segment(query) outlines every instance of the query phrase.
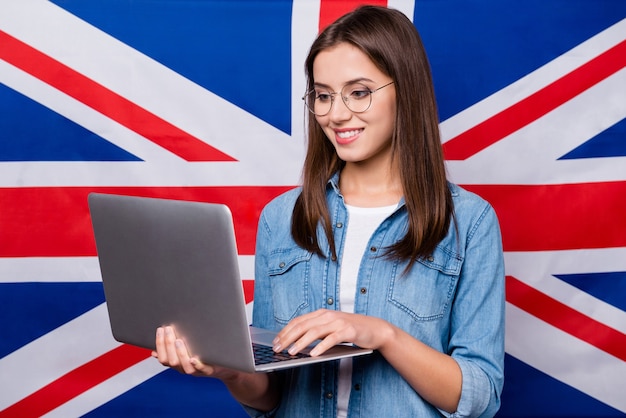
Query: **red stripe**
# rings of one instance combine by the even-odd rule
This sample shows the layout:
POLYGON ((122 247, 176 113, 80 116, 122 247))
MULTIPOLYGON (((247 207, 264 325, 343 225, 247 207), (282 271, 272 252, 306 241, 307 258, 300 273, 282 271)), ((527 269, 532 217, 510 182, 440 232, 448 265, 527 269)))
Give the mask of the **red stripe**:
POLYGON ((464 185, 465 188, 480 195, 492 204, 498 216, 502 230, 503 244, 506 251, 528 251, 582 249, 616 247, 626 247, 626 181, 614 182, 555 185, 464 185))
POLYGON ((626 334, 595 320, 588 316, 581 313, 511 276, 506 277, 506 297, 508 302, 555 327, 584 341, 626 362, 626 334))
POLYGON ((87 202, 87 196, 91 191, 99 192, 220 203, 228 205, 233 213, 239 253, 244 256, 254 254, 257 224, 261 209, 273 198, 291 187, 241 187, 52 187, 30 188, 0 188, 0 230, 2 234, 0 241, 0 257, 27 257, 84 256, 94 256, 96 252, 87 202))
POLYGON ((244 293, 245 303, 248 304, 252 302, 254 298, 254 280, 244 279, 242 282, 244 293))
POLYGON ((151 351, 127 345, 122 345, 75 369, 0 412, 0 417, 30 417, 41 416, 58 407, 117 374, 149 357, 151 351))
POLYGON ((464 160, 534 121, 620 70, 626 66, 626 40, 622 42, 544 88, 450 140, 443 145, 445 154, 447 160, 464 160))
POLYGON ((321 0, 320 7, 319 30, 320 32, 327 26, 343 15, 357 8, 358 6, 366 4, 374 5, 387 6, 387 0, 345 0, 337 1, 321 0))
POLYGON ((234 159, 152 113, 63 64, 0 30, 0 58, 103 114, 147 139, 188 161, 236 161, 234 159))
MULTIPOLYGON (((3 237, 0 241, 0 257, 94 256, 95 250, 87 204, 87 195, 91 191, 214 202, 227 204, 233 212, 240 255, 254 254, 256 227, 260 212, 265 204, 290 187, 104 187, 98 188, 56 187, 44 188, 0 188, 0 227, 3 237)), ((505 251, 526 251, 626 247, 626 186, 626 182, 557 185, 464 185, 465 188, 482 196, 494 206, 501 225, 505 251)))

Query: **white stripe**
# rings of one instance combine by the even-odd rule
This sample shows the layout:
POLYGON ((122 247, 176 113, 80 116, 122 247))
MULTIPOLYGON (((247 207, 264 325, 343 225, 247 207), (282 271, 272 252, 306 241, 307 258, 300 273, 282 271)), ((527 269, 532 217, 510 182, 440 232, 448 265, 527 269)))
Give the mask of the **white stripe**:
MULTIPOLYGON (((0 385, 3 389, 0 399, 0 411, 17 402, 71 371, 121 345, 112 338, 105 303, 93 309, 8 355, 0 359, 0 385)), ((150 358, 135 365, 80 395, 51 412, 51 416, 78 416, 107 402, 162 371, 163 367, 155 360, 150 358), (73 411, 83 411, 74 415, 73 411)), ((246 310, 250 320, 252 304, 248 304, 246 310)))
POLYGON ((99 265, 96 257, 20 257, 16 258, 6 257, 0 257, 0 283, 51 282, 101 282, 99 265))
POLYGON ((626 399, 623 385, 626 374, 626 362, 621 360, 578 339, 534 317, 512 305, 507 303, 506 310, 508 329, 506 335, 506 350, 509 354, 556 379, 573 387, 621 411, 626 412, 626 399))
POLYGON ((138 186, 152 187, 163 186, 189 187, 198 186, 293 186, 299 184, 301 164, 297 157, 291 158, 288 153, 278 149, 274 150, 268 147, 265 152, 258 154, 258 172, 239 163, 226 162, 222 163, 186 163, 181 165, 140 162, 21 162, 0 164, 0 187, 115 187, 138 186), (274 152, 280 155, 283 160, 274 162, 273 170, 266 170, 265 166, 270 159, 265 159, 266 154, 274 152))
MULTIPOLYGON (((101 282, 101 276, 97 257, 19 257, 15 258, 7 257, 0 257, 0 283, 14 283, 37 282, 43 283, 58 282, 101 282)), ((254 280, 254 255, 240 255, 238 258, 241 277, 245 280, 254 280)))
POLYGON ((2 392, 0 399, 0 411, 78 367, 111 350, 120 345, 111 336, 106 307, 102 304, 81 316, 69 322, 12 353, 0 359, 0 385, 2 392))
POLYGON ((292 104, 291 121, 292 138, 299 141, 304 141, 305 133, 305 124, 309 114, 305 107, 301 98, 304 94, 306 89, 306 80, 304 70, 305 61, 311 46, 318 34, 320 7, 320 0, 294 0, 292 7, 291 42, 291 96, 292 104))
MULTIPOLYGON (((74 398, 66 403, 44 415, 43 417, 50 418, 56 417, 61 418, 82 416, 115 398, 160 373, 166 370, 155 358, 148 358, 127 369, 89 390, 74 398)), ((155 398, 154 403, 159 402, 155 398)))
POLYGON ((555 277, 556 275, 588 273, 615 272, 626 272, 626 248, 620 248, 543 252, 505 252, 506 273, 593 319, 626 334, 626 312, 616 307, 598 299, 583 291, 555 277))
POLYGON ((151 142, 146 140, 134 132, 106 117, 92 108, 83 104, 36 78, 1 60, 0 61, 0 81, 14 90, 63 116, 140 158, 148 161, 152 160, 174 163, 182 159, 151 142))
POLYGON ((466 161, 448 161, 447 166, 453 180, 465 184, 551 184, 622 180, 626 179, 626 157, 577 159, 571 160, 557 160, 569 151, 622 120, 626 117, 626 70, 624 69, 606 79, 539 119, 473 156, 466 161))
POLYGON ((527 97, 533 94, 623 41, 626 36, 626 18, 591 38, 576 47, 517 81, 448 119, 442 123, 441 128, 444 143, 449 140, 527 97))
POLYGON ((410 0, 388 0, 387 5, 390 8, 396 9, 402 12, 412 21, 414 20, 415 2, 410 0))
MULTIPOLYGON (((541 118, 477 155, 477 163, 483 157, 494 159, 496 155, 510 163, 520 160, 520 156, 526 156, 532 160, 525 163, 528 171, 536 171, 542 166, 553 167, 560 162, 554 162, 574 148, 626 118, 626 67, 578 95, 541 118)), ((611 170, 623 175, 626 174, 626 166, 623 159, 620 165, 611 164, 611 159, 604 157, 602 165, 595 161, 595 165, 603 166, 608 165, 611 170)))

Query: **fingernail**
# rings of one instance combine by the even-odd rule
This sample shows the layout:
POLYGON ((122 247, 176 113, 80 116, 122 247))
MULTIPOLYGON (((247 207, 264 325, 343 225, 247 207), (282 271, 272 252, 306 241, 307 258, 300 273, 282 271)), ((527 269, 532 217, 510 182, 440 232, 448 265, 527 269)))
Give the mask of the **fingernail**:
POLYGON ((177 348, 181 348, 183 345, 182 341, 181 340, 177 340, 175 341, 175 345, 177 348))
POLYGON ((273 346, 273 350, 276 352, 282 351, 281 350, 282 348, 280 344, 276 344, 273 346))
POLYGON ((288 351, 290 355, 295 355, 297 352, 297 350, 295 346, 291 346, 293 347, 290 347, 288 351))

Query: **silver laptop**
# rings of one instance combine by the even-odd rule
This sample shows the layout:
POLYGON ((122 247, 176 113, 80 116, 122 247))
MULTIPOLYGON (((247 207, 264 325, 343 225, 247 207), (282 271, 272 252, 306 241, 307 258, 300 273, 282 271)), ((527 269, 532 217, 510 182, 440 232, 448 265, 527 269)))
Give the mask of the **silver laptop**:
POLYGON ((242 283, 238 266, 238 258, 232 216, 227 205, 96 193, 91 193, 88 199, 109 317, 113 336, 117 341, 155 350, 155 333, 158 326, 173 325, 189 347, 190 352, 207 364, 212 364, 248 372, 278 370, 312 363, 368 354, 373 351, 349 345, 338 345, 319 357, 311 357, 305 352, 297 356, 291 356, 286 353, 274 353, 271 349, 275 332, 248 326, 242 283))

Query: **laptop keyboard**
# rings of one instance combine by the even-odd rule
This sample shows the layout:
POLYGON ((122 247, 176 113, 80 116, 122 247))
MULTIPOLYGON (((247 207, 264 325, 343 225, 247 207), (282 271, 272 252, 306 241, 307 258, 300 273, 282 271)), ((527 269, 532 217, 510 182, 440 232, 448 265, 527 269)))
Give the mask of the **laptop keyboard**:
POLYGON ((309 354, 299 353, 295 355, 291 355, 285 350, 278 352, 273 351, 272 347, 253 343, 253 349, 255 361, 256 365, 273 363, 283 361, 309 357, 309 354))

